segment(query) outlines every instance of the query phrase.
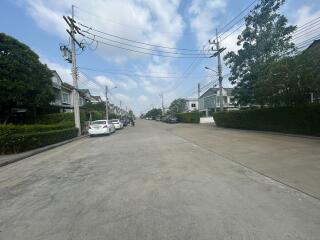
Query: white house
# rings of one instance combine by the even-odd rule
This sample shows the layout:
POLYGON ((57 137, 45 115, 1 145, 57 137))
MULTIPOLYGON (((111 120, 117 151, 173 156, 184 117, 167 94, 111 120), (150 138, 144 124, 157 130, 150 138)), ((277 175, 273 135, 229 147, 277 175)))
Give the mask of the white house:
POLYGON ((194 98, 188 98, 184 99, 186 100, 186 112, 191 112, 197 110, 198 110, 198 99, 194 98))
MULTIPOLYGON (((199 101, 199 111, 206 116, 210 115, 210 113, 219 110, 220 106, 220 92, 219 88, 209 88, 205 93, 200 96, 199 101)), ((236 109, 237 107, 235 103, 234 102, 234 97, 232 94, 233 88, 224 88, 222 89, 223 101, 223 105, 224 109, 229 110, 236 109)))

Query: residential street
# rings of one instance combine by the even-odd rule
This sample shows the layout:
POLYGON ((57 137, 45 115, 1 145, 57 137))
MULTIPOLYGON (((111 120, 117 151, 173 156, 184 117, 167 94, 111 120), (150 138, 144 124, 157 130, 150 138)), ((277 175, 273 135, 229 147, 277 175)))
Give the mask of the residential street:
POLYGON ((9 240, 53 240, 60 239, 89 240, 93 239, 126 240, 205 239, 282 240, 292 239, 319 240, 320 232, 319 170, 320 140, 235 130, 215 129, 188 124, 170 125, 153 121, 139 120, 135 127, 128 127, 110 136, 87 138, 82 139, 0 168, 0 239, 9 240), (300 160, 306 159, 306 166, 300 160), (296 156, 291 163, 291 156, 296 156))

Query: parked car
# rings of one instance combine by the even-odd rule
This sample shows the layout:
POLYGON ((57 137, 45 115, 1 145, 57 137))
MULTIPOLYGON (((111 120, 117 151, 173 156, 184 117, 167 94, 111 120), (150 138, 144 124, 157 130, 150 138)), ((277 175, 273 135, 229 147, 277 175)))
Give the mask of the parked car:
POLYGON ((118 119, 112 119, 111 121, 113 125, 114 125, 116 130, 119 130, 123 128, 123 126, 122 122, 118 119))
POLYGON ((168 122, 168 120, 169 116, 162 116, 161 119, 162 122, 168 122))
POLYGON ((89 136, 98 135, 106 134, 110 134, 114 131, 114 127, 113 125, 108 123, 107 120, 96 120, 98 121, 93 121, 89 126, 88 133, 89 131, 89 136))
POLYGON ((111 133, 114 133, 116 130, 114 125, 110 119, 108 122, 111 127, 111 133))
POLYGON ((156 121, 160 121, 161 119, 161 117, 159 115, 157 118, 156 116, 156 121))
POLYGON ((169 123, 178 123, 178 119, 175 117, 169 117, 167 121, 169 123))

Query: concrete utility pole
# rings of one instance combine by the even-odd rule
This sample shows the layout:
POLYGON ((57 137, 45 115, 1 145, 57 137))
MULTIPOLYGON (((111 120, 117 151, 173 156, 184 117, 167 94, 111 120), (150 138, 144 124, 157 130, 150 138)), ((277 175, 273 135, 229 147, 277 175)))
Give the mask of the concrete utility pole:
MULTIPOLYGON (((218 57, 218 69, 217 74, 218 72, 219 85, 219 89, 220 95, 219 93, 220 103, 220 111, 223 111, 223 93, 222 95, 223 88, 222 83, 223 79, 222 72, 221 58, 221 54, 225 49, 226 48, 221 48, 220 45, 218 31, 216 28, 216 41, 215 39, 212 43, 209 39, 209 43, 211 44, 215 44, 216 45, 216 49, 214 54, 213 55, 214 57, 218 57)), ((213 48, 212 49, 213 51, 213 48)), ((213 87, 214 89, 214 86, 213 87)))
MULTIPOLYGON (((80 116, 79 102, 78 83, 78 78, 76 61, 76 57, 75 40, 75 32, 74 25, 72 24, 70 25, 71 39, 71 43, 72 63, 72 67, 73 87, 73 97, 74 111, 75 127, 79 128, 78 129, 78 134, 80 137, 81 133, 80 116)), ((72 5, 72 20, 74 20, 74 5, 72 5)))
POLYGON ((122 101, 120 99, 120 119, 122 119, 122 101))
POLYGON ((109 111, 108 106, 109 105, 108 98, 108 87, 106 84, 105 88, 105 92, 106 102, 106 119, 108 122, 109 118, 108 120, 109 115, 109 111))
POLYGON ((73 101, 74 113, 75 125, 78 129, 78 135, 81 135, 80 115, 79 102, 78 81, 78 76, 76 60, 76 49, 75 45, 76 43, 80 49, 84 50, 84 45, 76 40, 75 35, 76 33, 81 34, 79 30, 80 28, 75 25, 74 14, 74 5, 72 5, 72 17, 69 17, 63 16, 63 18, 69 26, 69 31, 68 29, 66 30, 70 37, 71 43, 71 50, 66 46, 64 45, 60 46, 60 50, 63 54, 63 56, 65 60, 72 64, 73 89, 72 93, 73 101))
POLYGON ((160 96, 162 100, 161 99, 162 102, 162 106, 161 104, 162 108, 162 114, 164 114, 164 99, 163 101, 164 96, 163 92, 160 94, 158 95, 160 96))
POLYGON ((198 83, 198 108, 199 122, 200 124, 200 94, 201 90, 200 87, 200 83, 198 83))

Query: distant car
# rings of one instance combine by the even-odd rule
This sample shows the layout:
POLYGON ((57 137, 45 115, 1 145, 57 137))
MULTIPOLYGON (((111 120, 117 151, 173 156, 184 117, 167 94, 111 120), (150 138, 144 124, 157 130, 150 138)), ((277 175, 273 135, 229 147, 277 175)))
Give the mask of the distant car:
POLYGON ((113 125, 114 125, 116 130, 119 130, 123 128, 123 126, 122 122, 118 119, 112 119, 111 121, 113 125))
POLYGON ((161 119, 162 122, 167 122, 169 117, 170 116, 162 116, 161 119))
POLYGON ((108 123, 107 120, 96 120, 98 121, 93 121, 89 126, 88 133, 89 131, 89 136, 97 135, 110 134, 114 131, 114 127, 113 125, 108 123))
POLYGON ((175 117, 169 117, 167 121, 169 123, 178 123, 178 119, 175 117))
POLYGON ((159 115, 157 118, 156 116, 156 121, 160 121, 161 119, 161 117, 159 115))

